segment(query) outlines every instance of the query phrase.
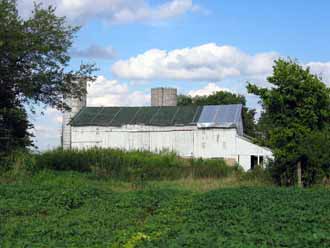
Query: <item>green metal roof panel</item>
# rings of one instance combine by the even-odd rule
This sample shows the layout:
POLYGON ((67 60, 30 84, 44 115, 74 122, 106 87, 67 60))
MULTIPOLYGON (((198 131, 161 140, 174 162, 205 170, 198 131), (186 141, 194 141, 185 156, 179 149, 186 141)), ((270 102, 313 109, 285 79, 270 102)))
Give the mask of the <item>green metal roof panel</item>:
POLYGON ((112 126, 119 126, 127 124, 130 124, 135 115, 139 109, 139 107, 121 107, 120 109, 110 124, 112 126))
POLYGON ((169 126, 173 125, 173 122, 176 114, 179 107, 160 107, 159 109, 151 119, 149 123, 151 124, 149 125, 160 126, 169 126))
POLYGON ((179 107, 171 106, 165 106, 163 107, 84 107, 73 119, 71 123, 72 126, 119 126, 131 124, 136 124, 160 126, 183 125, 191 125, 196 123, 203 107, 197 106, 177 106, 179 107))
POLYGON ((130 124, 139 124, 150 125, 150 121, 155 114, 159 111, 159 107, 140 107, 135 116, 132 120, 130 124))
POLYGON ((71 125, 78 126, 85 126, 92 125, 91 121, 92 121, 95 116, 95 112, 96 112, 100 109, 97 107, 87 107, 89 108, 84 108, 80 110, 77 115, 76 115, 71 123, 71 125))
POLYGON ((93 121, 92 120, 92 125, 97 126, 110 126, 112 121, 120 110, 120 107, 103 107, 98 108, 101 110, 100 112, 96 111, 94 113, 95 115, 93 121))
POLYGON ((191 124, 196 123, 199 118, 201 111, 203 107, 201 106, 181 106, 183 107, 179 107, 179 109, 175 117, 174 124, 178 125, 191 124))

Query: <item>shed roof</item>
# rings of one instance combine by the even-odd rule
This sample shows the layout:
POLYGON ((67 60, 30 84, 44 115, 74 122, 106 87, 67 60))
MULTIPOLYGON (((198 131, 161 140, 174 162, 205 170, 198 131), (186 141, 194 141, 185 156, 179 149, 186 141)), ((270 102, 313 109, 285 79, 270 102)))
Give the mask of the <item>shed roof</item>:
POLYGON ((200 106, 173 106, 151 107, 83 107, 80 111, 71 121, 71 126, 118 126, 139 124, 143 125, 162 126, 189 125, 197 125, 201 127, 204 125, 220 127, 230 127, 238 123, 242 108, 242 104, 236 104, 232 105, 222 105, 200 106))

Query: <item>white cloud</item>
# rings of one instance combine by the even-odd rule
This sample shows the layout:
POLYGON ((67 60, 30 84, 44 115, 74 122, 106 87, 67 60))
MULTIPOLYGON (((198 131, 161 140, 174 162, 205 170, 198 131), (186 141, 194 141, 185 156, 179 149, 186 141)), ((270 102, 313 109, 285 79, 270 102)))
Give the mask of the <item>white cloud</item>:
POLYGON ((195 47, 179 49, 168 51, 156 49, 149 50, 142 54, 132 57, 127 60, 121 60, 115 63, 112 67, 112 73, 117 77, 122 79, 148 81, 157 80, 175 80, 198 81, 220 81, 226 78, 243 77, 248 77, 255 78, 264 77, 271 72, 274 59, 278 58, 278 54, 274 52, 262 53, 250 55, 241 51, 237 48, 232 46, 219 46, 213 43, 210 43, 195 47))
POLYGON ((145 93, 140 91, 135 91, 131 92, 127 84, 122 84, 116 80, 110 80, 103 76, 98 76, 95 82, 88 87, 88 91, 87 104, 89 106, 133 106, 146 105, 150 102, 150 98, 149 93, 145 93))
POLYGON ((40 109, 45 115, 37 114, 39 115, 33 115, 32 118, 30 116, 30 121, 33 121, 34 127, 31 131, 36 137, 33 139, 39 150, 51 149, 60 146, 61 125, 62 123, 62 113, 53 108, 49 108, 44 109, 40 109))
MULTIPOLYGON (((183 14, 189 11, 195 11, 199 9, 198 6, 193 4, 192 0, 168 0, 161 4, 155 5, 150 5, 147 0, 40 0, 46 6, 50 4, 57 7, 57 13, 60 15, 67 16, 71 21, 85 22, 90 19, 96 18, 104 20, 110 23, 114 23, 145 22, 166 20, 183 14)), ((24 16, 28 16, 33 8, 33 1, 29 0, 18 0, 19 9, 24 16)))
POLYGON ((107 47, 102 47, 98 45, 93 44, 88 47, 84 49, 72 49, 71 51, 71 55, 75 57, 78 57, 92 59, 112 59, 116 56, 116 52, 111 46, 107 47))
POLYGON ((313 73, 321 77, 323 82, 327 84, 328 85, 330 85, 330 62, 309 62, 311 63, 307 63, 306 66, 310 67, 312 73, 313 73))
POLYGON ((219 87, 219 86, 214 83, 208 83, 206 86, 200 89, 192 90, 188 92, 188 96, 189 95, 193 97, 198 96, 205 96, 213 94, 215 92, 219 91, 223 91, 232 92, 228 89, 219 87))

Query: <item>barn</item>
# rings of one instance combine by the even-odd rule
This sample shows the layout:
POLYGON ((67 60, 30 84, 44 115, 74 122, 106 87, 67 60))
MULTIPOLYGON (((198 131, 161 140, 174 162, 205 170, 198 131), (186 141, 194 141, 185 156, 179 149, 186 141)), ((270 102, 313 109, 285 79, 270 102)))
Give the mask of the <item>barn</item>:
POLYGON ((80 149, 92 147, 112 148, 128 150, 148 150, 154 152, 158 152, 166 150, 175 152, 182 157, 211 158, 223 158, 230 164, 239 163, 246 171, 270 158, 273 154, 269 149, 253 144, 249 138, 245 137, 242 119, 242 104, 197 106, 176 106, 176 89, 162 88, 152 89, 151 106, 131 107, 86 107, 86 98, 80 99, 67 99, 72 108, 71 112, 64 113, 62 135, 62 142, 64 149, 73 148, 80 149))

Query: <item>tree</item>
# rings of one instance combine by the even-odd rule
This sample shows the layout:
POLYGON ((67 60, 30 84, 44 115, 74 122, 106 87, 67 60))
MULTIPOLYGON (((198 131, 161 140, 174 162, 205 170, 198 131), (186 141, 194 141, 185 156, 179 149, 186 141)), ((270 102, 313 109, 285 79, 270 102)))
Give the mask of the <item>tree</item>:
POLYGON ((84 82, 96 80, 92 75, 95 69, 94 65, 82 64, 77 71, 68 71, 67 68, 70 58, 68 51, 72 44, 75 34, 79 28, 67 24, 66 19, 55 15, 55 9, 51 6, 44 8, 39 4, 35 4, 34 10, 29 18, 23 19, 19 16, 15 0, 0 0, 0 116, 4 132, 2 140, 6 140, 6 144, 2 143, 0 149, 9 150, 19 147, 25 147, 31 144, 29 129, 32 125, 27 120, 26 107, 29 107, 34 113, 36 104, 44 104, 61 110, 70 109, 63 100, 64 95, 69 96, 81 97, 85 92, 84 82))
POLYGON ((268 82, 272 85, 270 88, 260 88, 253 84, 249 83, 247 87, 249 93, 252 93, 260 97, 263 109, 263 113, 260 122, 262 125, 259 126, 264 133, 262 142, 272 148, 275 156, 275 161, 272 167, 275 177, 279 183, 291 185, 295 183, 297 172, 299 172, 301 165, 305 185, 315 182, 308 173, 315 164, 311 163, 310 157, 303 148, 308 137, 315 142, 314 133, 323 131, 328 126, 330 119, 330 91, 322 81, 315 75, 311 74, 309 68, 304 69, 297 61, 280 59, 275 61, 273 69, 273 75, 267 78, 268 82))
POLYGON ((303 159, 309 166, 305 167, 305 172, 303 176, 303 180, 306 185, 310 185, 316 182, 321 182, 324 180, 329 183, 330 181, 330 154, 329 150, 330 144, 330 128, 328 127, 319 131, 315 131, 304 137, 302 141, 302 145, 299 148, 299 153, 303 155, 303 159))
POLYGON ((184 95, 179 95, 177 103, 179 106, 190 105, 210 105, 233 104, 243 104, 243 114, 242 112, 243 119, 244 133, 249 136, 255 137, 256 133, 255 114, 256 113, 254 109, 248 109, 246 106, 246 101, 245 96, 225 91, 219 91, 207 96, 197 96, 193 97, 184 95))

